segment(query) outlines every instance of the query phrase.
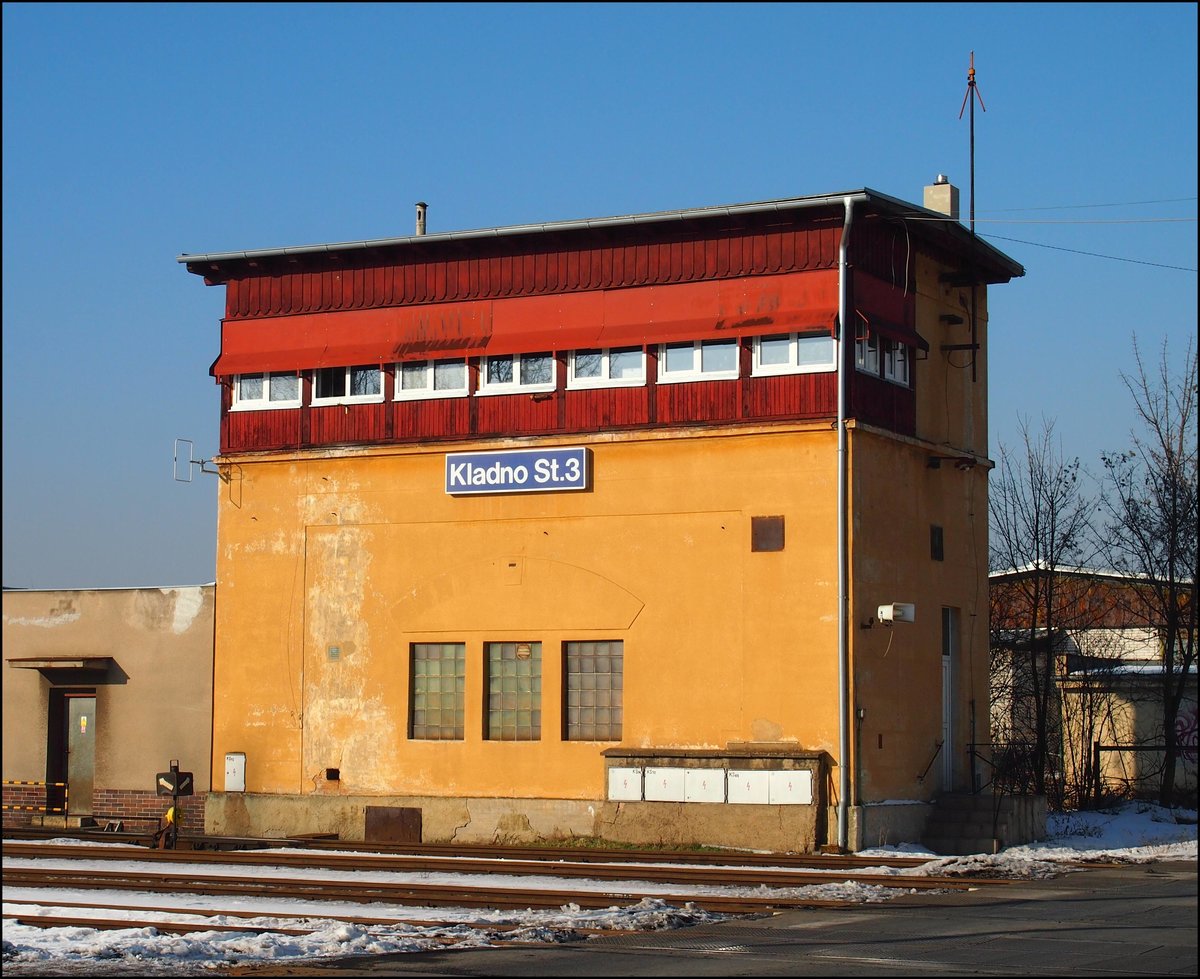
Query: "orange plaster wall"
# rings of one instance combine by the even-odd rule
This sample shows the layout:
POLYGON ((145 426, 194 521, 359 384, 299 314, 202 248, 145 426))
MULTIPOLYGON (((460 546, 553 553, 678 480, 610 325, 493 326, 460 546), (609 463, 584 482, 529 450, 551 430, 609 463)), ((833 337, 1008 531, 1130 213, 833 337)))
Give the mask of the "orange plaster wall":
POLYGON ((940 754, 921 780, 941 737, 942 606, 959 609, 960 636, 954 712, 956 722, 953 752, 955 788, 967 787, 966 745, 973 739, 988 742, 987 468, 983 465, 964 471, 947 462, 937 469, 927 467, 930 448, 860 430, 851 432, 853 577, 851 632, 855 705, 865 711, 857 730, 861 802, 933 797, 942 787, 940 754), (917 606, 914 624, 867 625, 881 603, 906 602, 917 606), (944 561, 930 559, 930 524, 944 527, 944 561), (970 728, 973 699, 975 728, 970 728))
POLYGON ((769 428, 605 435, 592 438, 594 485, 590 492, 455 498, 443 493, 443 452, 426 447, 237 460, 220 503, 214 729, 214 789, 222 790, 224 753, 246 752, 247 791, 604 798, 603 743, 569 743, 561 740, 561 643, 572 638, 625 640, 624 746, 723 747, 730 741, 788 742, 838 753, 834 433, 825 425, 769 428), (542 738, 533 744, 483 740, 484 641, 542 641, 542 738), (466 736, 462 743, 407 740, 408 644, 426 641, 467 643, 466 736), (750 552, 750 523, 755 515, 784 515, 787 543, 783 552, 750 552), (339 783, 324 782, 325 768, 340 768, 339 783))

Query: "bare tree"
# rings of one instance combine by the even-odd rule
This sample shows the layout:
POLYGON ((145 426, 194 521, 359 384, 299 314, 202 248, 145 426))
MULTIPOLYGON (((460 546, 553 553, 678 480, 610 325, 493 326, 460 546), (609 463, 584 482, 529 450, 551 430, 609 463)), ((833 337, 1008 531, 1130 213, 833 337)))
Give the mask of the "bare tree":
POLYGON ((1106 492, 1101 503, 1106 516, 1106 553, 1112 567, 1137 576, 1143 584, 1137 591, 1147 626, 1161 630, 1163 652, 1161 693, 1163 761, 1159 800, 1163 805, 1173 802, 1179 748, 1176 726, 1187 685, 1187 678, 1196 661, 1197 580, 1200 575, 1197 499, 1197 356, 1191 341, 1175 372, 1164 341, 1157 371, 1147 369, 1134 338, 1135 372, 1121 377, 1133 400, 1142 428, 1132 433, 1130 450, 1102 456, 1106 472, 1106 492))
MULTIPOLYGON (((1053 779, 1061 756, 1061 717, 1056 680, 1057 658, 1064 627, 1076 625, 1071 595, 1060 588, 1061 570, 1078 566, 1089 539, 1089 517, 1095 504, 1083 495, 1078 458, 1065 459, 1053 436, 1054 422, 1044 420, 1040 432, 1032 433, 1027 419, 1021 419, 1022 447, 1014 454, 1001 444, 999 463, 990 488, 990 565, 993 572, 1014 572, 993 592, 992 635, 1001 638, 1009 664, 1011 706, 1016 727, 1030 742, 1029 760, 1033 790, 1046 794, 1052 803, 1062 804, 1062 791, 1053 779)), ((1006 656, 998 650, 995 659, 1006 656)))

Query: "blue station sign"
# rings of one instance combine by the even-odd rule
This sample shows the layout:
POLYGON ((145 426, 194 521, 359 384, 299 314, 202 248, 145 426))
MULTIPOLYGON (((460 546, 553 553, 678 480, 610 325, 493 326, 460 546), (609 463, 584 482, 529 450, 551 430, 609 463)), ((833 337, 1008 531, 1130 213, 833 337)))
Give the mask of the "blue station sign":
POLYGON ((583 447, 523 449, 483 452, 447 453, 445 460, 445 493, 452 495, 579 491, 588 489, 590 472, 590 450, 583 447))

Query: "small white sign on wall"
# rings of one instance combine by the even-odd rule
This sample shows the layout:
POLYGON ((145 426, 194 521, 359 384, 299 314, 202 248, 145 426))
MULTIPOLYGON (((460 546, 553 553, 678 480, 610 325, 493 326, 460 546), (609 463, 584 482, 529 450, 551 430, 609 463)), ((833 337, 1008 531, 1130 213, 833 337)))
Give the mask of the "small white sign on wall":
POLYGON ((764 771, 742 770, 728 770, 728 802, 738 804, 767 804, 770 798, 768 772, 764 771))
POLYGON ((644 797, 646 801, 659 801, 682 802, 686 800, 685 776, 687 770, 671 768, 645 768, 644 797))
POLYGON ((616 767, 608 769, 608 799, 612 801, 640 801, 643 797, 642 788, 643 772, 641 768, 616 767))
POLYGON ((687 769, 685 779, 685 802, 725 803, 725 769, 687 769))

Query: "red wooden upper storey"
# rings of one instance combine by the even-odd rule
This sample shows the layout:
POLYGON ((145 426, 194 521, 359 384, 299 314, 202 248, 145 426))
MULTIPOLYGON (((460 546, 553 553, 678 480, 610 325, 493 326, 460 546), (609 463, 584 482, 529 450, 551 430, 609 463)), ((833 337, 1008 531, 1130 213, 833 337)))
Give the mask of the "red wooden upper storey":
POLYGON ((917 251, 931 253, 946 266, 980 282, 1002 282, 1024 272, 1017 263, 969 235, 957 222, 927 220, 933 212, 867 190, 847 194, 604 219, 258 251, 179 256, 190 271, 227 288, 220 354, 211 371, 219 379, 241 374, 428 359, 624 346, 648 346, 663 342, 834 329, 838 305, 838 260, 847 196, 854 199, 854 222, 850 236, 851 304, 857 319, 905 343, 917 345, 913 273, 917 251))

